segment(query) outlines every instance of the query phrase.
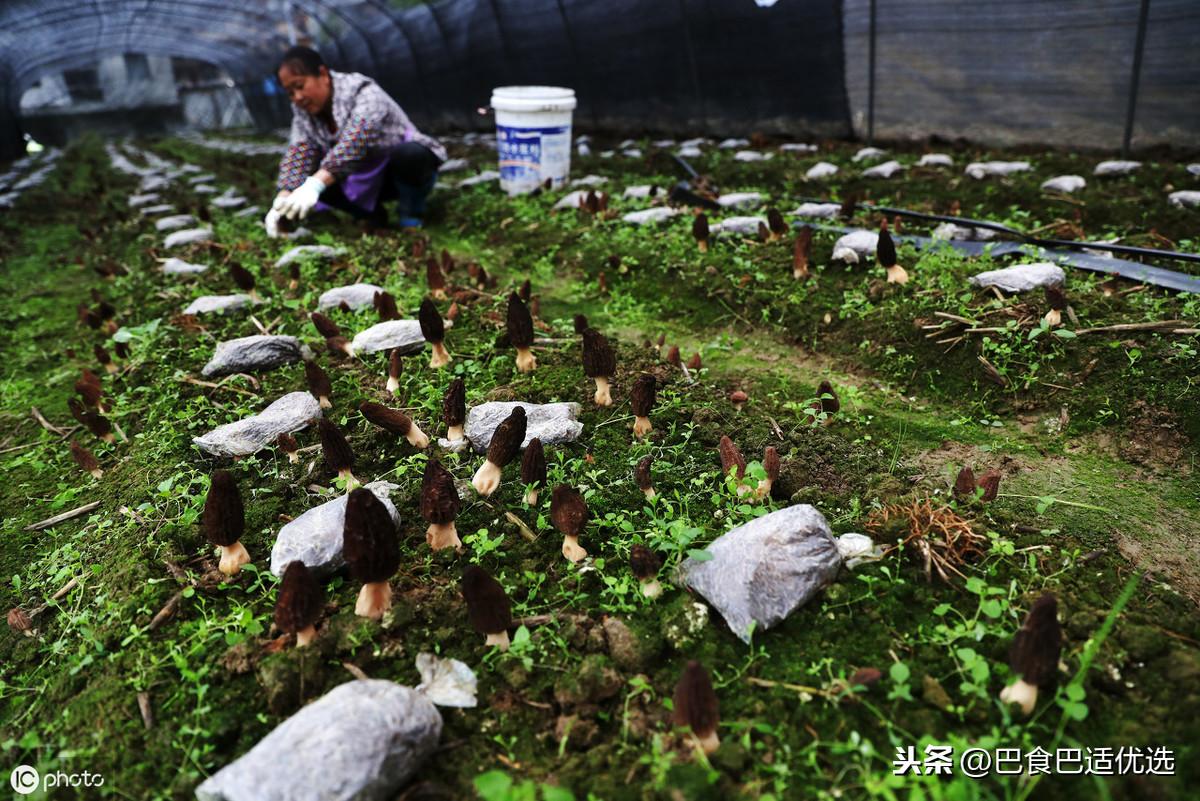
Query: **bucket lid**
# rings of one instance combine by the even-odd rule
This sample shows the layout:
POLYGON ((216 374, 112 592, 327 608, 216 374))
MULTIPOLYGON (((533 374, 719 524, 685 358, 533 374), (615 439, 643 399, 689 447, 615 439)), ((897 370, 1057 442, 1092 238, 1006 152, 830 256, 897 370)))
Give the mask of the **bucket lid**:
POLYGON ((492 108, 508 111, 562 111, 573 110, 576 106, 575 94, 573 89, 563 87, 541 86, 508 86, 494 88, 491 100, 492 108))

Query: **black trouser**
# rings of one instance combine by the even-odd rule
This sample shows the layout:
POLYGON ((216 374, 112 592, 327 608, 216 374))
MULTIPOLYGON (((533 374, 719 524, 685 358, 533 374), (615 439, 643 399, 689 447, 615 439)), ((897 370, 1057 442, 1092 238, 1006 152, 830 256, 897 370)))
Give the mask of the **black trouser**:
POLYGON ((425 199, 435 184, 437 171, 441 161, 430 149, 417 142, 405 142, 390 151, 389 158, 375 211, 371 212, 351 202, 342 191, 340 183, 333 184, 321 194, 321 201, 334 208, 347 212, 357 219, 374 219, 378 221, 387 218, 382 203, 389 200, 397 200, 399 217, 421 217, 424 213, 425 199))

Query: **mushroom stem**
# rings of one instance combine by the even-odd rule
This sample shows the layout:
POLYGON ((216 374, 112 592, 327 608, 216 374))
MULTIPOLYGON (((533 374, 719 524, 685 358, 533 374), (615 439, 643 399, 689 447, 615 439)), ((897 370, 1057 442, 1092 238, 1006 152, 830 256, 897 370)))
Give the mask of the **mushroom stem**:
POLYGON ((718 735, 715 729, 703 737, 693 734, 697 746, 703 751, 705 755, 711 755, 718 749, 720 744, 718 735))
POLYGON ((429 443, 429 438, 417 425, 414 420, 410 426, 409 430, 405 437, 410 444, 419 449, 424 449, 428 447, 429 443))
POLYGON ((378 620, 390 609, 392 593, 390 585, 387 581, 366 583, 361 588, 356 604, 355 611, 356 615, 378 620))
POLYGON ((261 298, 257 292, 256 288, 252 288, 248 291, 248 295, 253 303, 257 303, 261 302, 261 298))
POLYGON ((755 491, 756 498, 762 499, 769 498, 773 482, 769 477, 764 479, 760 480, 755 491))
POLYGON ((612 404, 608 377, 602 376, 595 377, 596 391, 594 397, 595 403, 600 406, 608 406, 612 404))
POLYGON ((901 265, 896 264, 886 268, 887 276, 887 283, 907 284, 909 278, 908 273, 901 265))
POLYGON ((112 374, 116 374, 119 370, 115 363, 110 361, 106 363, 105 362, 104 367, 107 373, 112 374))
POLYGON ((662 587, 659 581, 656 579, 643 580, 641 583, 641 588, 644 596, 651 599, 659 597, 662 592, 662 587))
POLYGON ((1061 326, 1061 312, 1057 309, 1051 309, 1043 318, 1050 328, 1061 326))
POLYGON ((526 492, 524 499, 524 503, 529 506, 536 506, 538 501, 539 492, 538 488, 534 487, 526 492))
POLYGON ((453 521, 447 524, 430 524, 427 530, 427 542, 434 551, 451 548, 461 552, 463 545, 457 533, 456 526, 453 521))
POLYGON ((295 291, 298 287, 299 281, 295 278, 289 279, 288 286, 288 291, 295 291))
POLYGON ((287 452, 287 456, 290 463, 300 463, 300 456, 298 452, 294 451, 289 451, 291 452, 287 452))
POLYGON ((703 253, 707 253, 708 249, 708 243, 707 239, 701 239, 697 241, 699 252, 703 253))
POLYGON ((389 376, 387 380, 386 389, 389 393, 395 393, 399 388, 399 381, 397 377, 389 376))
POLYGON ((296 647, 304 647, 310 645, 317 635, 316 629, 314 625, 309 625, 296 633, 296 647))
POLYGON ((501 651, 507 651, 510 645, 510 639, 507 630, 486 635, 485 646, 495 646, 501 651))
POLYGON ((320 408, 324 409, 328 409, 332 408, 332 404, 327 395, 321 395, 318 399, 320 408))
POLYGON ((645 496, 647 500, 653 499, 657 494, 653 487, 650 487, 643 490, 645 496))
POLYGON ((430 364, 430 368, 440 368, 450 363, 451 357, 449 353, 441 341, 432 343, 432 354, 430 364))
POLYGON ((587 555, 586 549, 579 545, 578 536, 569 535, 565 535, 562 547, 562 552, 565 557, 572 562, 577 563, 583 560, 587 555))
POLYGON ((649 417, 635 416, 635 422, 633 426, 633 432, 636 437, 641 438, 650 433, 654 429, 649 417))
POLYGON ((517 348, 516 366, 519 372, 525 373, 533 371, 537 365, 535 357, 530 348, 517 348))
POLYGON ((500 482, 502 473, 502 468, 490 461, 486 461, 477 471, 472 480, 472 484, 479 493, 484 496, 490 496, 497 488, 500 482))
POLYGON ((218 546, 220 551, 219 570, 224 574, 231 577, 240 571, 241 567, 251 561, 250 556, 239 540, 230 546, 218 546))
POLYGON ((1023 680, 1019 680, 1014 684, 1009 686, 1002 690, 1000 694, 1001 703, 1012 704, 1019 704, 1024 715, 1029 715, 1035 707, 1038 693, 1038 687, 1027 683, 1023 680))
POLYGON ((446 439, 450 441, 455 441, 465 439, 464 427, 461 425, 448 426, 446 439))
POLYGON ((103 441, 109 444, 115 444, 115 437, 112 433, 108 433, 100 437, 103 441))
POLYGON ((347 483, 346 488, 348 492, 362 485, 361 482, 356 479, 349 468, 340 470, 339 471, 338 475, 340 479, 344 479, 347 483))
POLYGON ((103 470, 99 468, 94 469, 89 471, 92 476, 97 479, 101 479, 103 476, 103 470))
POLYGON ((444 300, 449 299, 444 289, 439 288, 431 291, 431 298, 438 300, 444 300))

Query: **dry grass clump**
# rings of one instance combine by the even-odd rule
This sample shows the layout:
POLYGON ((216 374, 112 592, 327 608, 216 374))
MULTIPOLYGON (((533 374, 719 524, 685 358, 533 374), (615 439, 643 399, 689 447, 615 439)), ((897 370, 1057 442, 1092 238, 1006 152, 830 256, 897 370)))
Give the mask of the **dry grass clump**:
POLYGON ((934 570, 941 580, 950 583, 950 574, 966 580, 958 566, 973 562, 986 554, 986 538, 973 530, 969 522, 948 506, 927 498, 887 506, 871 515, 864 525, 877 541, 903 537, 902 541, 884 552, 900 547, 918 556, 922 562, 927 581, 931 581, 934 570))

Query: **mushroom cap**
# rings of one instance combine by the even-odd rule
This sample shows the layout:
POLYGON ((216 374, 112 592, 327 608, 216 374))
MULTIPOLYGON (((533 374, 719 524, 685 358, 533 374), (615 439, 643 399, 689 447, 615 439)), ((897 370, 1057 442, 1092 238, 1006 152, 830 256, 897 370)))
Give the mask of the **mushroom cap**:
POLYGON ((661 558, 647 547, 639 543, 632 546, 630 557, 630 568, 636 578, 643 581, 655 578, 662 564, 661 558))
POLYGON ((820 383, 817 393, 820 402, 822 411, 828 414, 836 414, 840 409, 840 402, 831 384, 827 379, 820 383), (829 394, 829 398, 822 397, 829 394))
POLYGON ((1045 298, 1052 309, 1060 311, 1065 311, 1068 306, 1068 301, 1066 295, 1060 286, 1049 285, 1044 287, 1045 298))
POLYGON ((431 257, 427 258, 426 271, 426 277, 428 286, 432 290, 441 290, 445 288, 445 278, 440 266, 435 258, 431 257))
POLYGON ((78 398, 70 397, 67 402, 68 407, 72 415, 80 425, 88 426, 87 420, 88 410, 86 410, 83 404, 78 398))
POLYGON ((978 478, 978 486, 984 490, 980 500, 990 502, 996 499, 1001 478, 1001 473, 994 468, 987 471, 978 478))
POLYGON ((70 444, 70 449, 72 457, 78 466, 87 473, 99 468, 99 463, 95 456, 88 450, 72 440, 70 444))
POLYGON ((532 318, 526 306, 516 293, 510 293, 507 306, 506 324, 509 341, 514 347, 523 349, 531 347, 533 343, 534 332, 532 318))
POLYGON ((497 634, 507 630, 512 625, 511 610, 511 603, 502 585, 478 565, 469 565, 464 571, 462 581, 462 594, 467 604, 470 623, 475 630, 483 634, 497 634))
POLYGON ((420 501, 420 512, 428 523, 443 525, 453 522, 459 510, 460 500, 454 481, 453 475, 435 458, 430 458, 426 466, 422 483, 420 501))
POLYGON ((287 565, 281 581, 274 612, 275 625, 282 631, 288 633, 296 633, 314 624, 320 617, 324 604, 324 593, 321 585, 302 560, 294 560, 287 565))
POLYGON ((526 435, 527 425, 527 419, 524 407, 516 406, 507 418, 498 425, 494 432, 487 451, 487 461, 501 468, 511 462, 520 448, 526 435))
POLYGON ((852 192, 845 197, 838 212, 839 216, 845 219, 851 218, 857 210, 858 198, 857 194, 852 192))
POLYGON ((360 487, 352 491, 347 500, 343 531, 343 556, 348 565, 351 576, 362 583, 376 583, 386 581, 396 572, 400 561, 400 549, 395 524, 387 508, 371 490, 360 487))
MULTIPOLYGON (((104 416, 89 410, 84 410, 82 422, 92 434, 99 438, 106 437, 112 433, 112 426, 109 420, 104 416)), ((78 403, 77 399, 71 398, 70 400, 78 403)))
POLYGON ((886 268, 892 267, 897 263, 896 248, 891 236, 888 231, 886 220, 881 223, 876 250, 876 256, 879 264, 886 268))
POLYGON ((588 321, 586 316, 582 314, 575 314, 573 320, 574 330, 577 335, 582 335, 584 331, 588 329, 589 327, 588 321))
POLYGON ((341 328, 329 317, 319 312, 311 312, 310 318, 319 334, 327 339, 342 336, 341 328))
POLYGON ((702 361, 699 353, 695 353, 689 360, 687 364, 688 368, 692 370, 699 370, 702 366, 702 361))
POLYGON ((230 472, 223 470, 216 470, 211 475, 209 488, 202 513, 202 526, 206 537, 211 544, 219 546, 231 546, 238 542, 244 533, 245 523, 244 505, 236 481, 230 472))
POLYGON ((397 347, 390 350, 388 357, 388 375, 392 378, 398 378, 402 374, 403 364, 402 355, 397 347))
POLYGON ((286 453, 295 453, 299 448, 298 443, 292 434, 285 432, 279 434, 276 439, 277 446, 286 453))
POLYGON ((651 471, 653 460, 653 456, 646 456, 639 461, 634 472, 636 482, 639 488, 644 491, 652 488, 651 471))
POLYGON ((636 416, 647 417, 650 413, 654 405, 656 397, 656 379, 652 374, 642 373, 635 381, 630 394, 631 407, 636 416))
POLYGON ((772 207, 767 210, 767 223, 770 231, 777 236, 787 233, 788 227, 782 215, 777 208, 772 207))
POLYGON ((749 397, 747 393, 741 390, 733 390, 729 396, 729 400, 734 403, 744 403, 748 401, 749 397))
POLYGON ((699 213, 694 217, 692 227, 692 233, 694 238, 699 241, 705 240, 709 237, 710 233, 709 225, 707 217, 704 213, 699 213))
POLYGON ((957 475, 953 489, 953 494, 958 497, 970 497, 974 496, 977 485, 976 478, 972 470, 969 466, 964 466, 957 475))
POLYGON ((1010 667, 1028 684, 1044 688, 1055 684, 1061 647, 1062 632, 1057 617, 1057 600, 1051 592, 1043 595, 1034 603, 1021 627, 1016 633, 1010 648, 1009 657, 1010 667))
POLYGON ((323 396, 328 397, 332 395, 332 390, 331 383, 326 373, 319 365, 312 361, 304 361, 304 367, 307 383, 311 394, 317 397, 323 396))
POLYGON ((392 294, 386 291, 376 291, 373 297, 373 306, 382 322, 403 319, 398 309, 395 298, 392 294))
POLYGON ((568 485, 560 484, 554 488, 551 500, 551 519, 555 527, 564 535, 577 536, 581 533, 588 517, 588 510, 583 496, 568 485))
POLYGON ((128 343, 123 341, 116 341, 114 345, 114 349, 118 357, 124 359, 129 357, 130 353, 130 347, 128 343))
POLYGON ((232 263, 229 268, 230 275, 236 286, 247 291, 252 290, 256 287, 256 282, 252 273, 240 264, 232 263))
POLYGON ((762 464, 769 480, 773 482, 778 479, 781 467, 781 461, 778 452, 774 446, 767 446, 764 451, 764 455, 762 464))
POLYGON ((411 418, 399 411, 374 402, 362 402, 359 407, 359 411, 370 423, 391 433, 403 436, 408 434, 413 424, 411 418))
POLYGON ((100 383, 92 383, 82 378, 75 381, 74 388, 75 392, 80 396, 86 405, 94 407, 98 405, 103 395, 103 391, 100 383))
POLYGON ((463 426, 466 417, 465 394, 465 381, 461 378, 455 378, 448 387, 443 397, 442 406, 442 420, 448 426, 463 426))
POLYGON ((531 297, 531 282, 528 278, 523 281, 518 291, 518 294, 522 301, 528 303, 531 297))
POLYGON ((793 256, 794 266, 799 268, 807 266, 811 255, 811 250, 813 231, 811 226, 805 225, 799 229, 794 243, 793 256))
POLYGON ((429 343, 441 343, 444 339, 444 323, 434 303, 426 297, 421 303, 418 313, 418 318, 422 334, 429 343))
POLYGON ((616 363, 615 354, 606 337, 594 329, 588 328, 583 333, 582 359, 585 373, 590 378, 614 376, 616 370, 616 363))
POLYGON ((95 357, 100 364, 107 364, 112 361, 111 356, 107 350, 101 345, 97 343, 93 345, 93 350, 95 357))
POLYGON ((545 484, 547 477, 547 466, 545 458, 543 445, 540 438, 534 436, 526 447, 522 457, 521 470, 521 479, 524 484, 545 484))
POLYGON ((731 469, 736 468, 736 479, 744 477, 746 466, 745 459, 737 447, 727 435, 723 435, 720 440, 718 449, 721 461, 723 475, 728 475, 731 469))
POLYGON ((341 430, 332 421, 322 416, 318 421, 318 428, 324 459, 329 469, 335 472, 352 469, 354 462, 353 451, 341 430))
POLYGON ((697 737, 703 738, 715 732, 719 721, 719 702, 713 688, 708 671, 697 661, 689 660, 675 689, 673 700, 673 722, 678 726, 688 726, 697 737))
POLYGON ((682 362, 679 348, 677 345, 673 345, 668 349, 667 361, 674 366, 678 367, 682 367, 682 362))

